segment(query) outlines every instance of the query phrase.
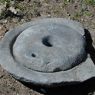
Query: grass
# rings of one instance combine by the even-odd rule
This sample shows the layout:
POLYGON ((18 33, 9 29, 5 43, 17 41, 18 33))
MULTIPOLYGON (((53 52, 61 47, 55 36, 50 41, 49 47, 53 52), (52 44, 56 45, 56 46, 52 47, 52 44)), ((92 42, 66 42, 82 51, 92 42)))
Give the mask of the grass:
POLYGON ((82 14, 85 16, 92 16, 92 13, 88 11, 86 11, 82 14))
POLYGON ((86 4, 93 5, 95 5, 95 0, 84 0, 86 4))
POLYGON ((4 3, 2 4, 6 3, 10 3, 11 0, 0 0, 0 3, 4 3))

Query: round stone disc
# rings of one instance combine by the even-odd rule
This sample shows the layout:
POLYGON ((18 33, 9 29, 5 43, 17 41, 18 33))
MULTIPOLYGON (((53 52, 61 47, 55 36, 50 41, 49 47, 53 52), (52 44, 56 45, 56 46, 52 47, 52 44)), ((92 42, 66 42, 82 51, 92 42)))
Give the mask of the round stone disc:
POLYGON ((52 22, 47 22, 39 24, 37 24, 26 29, 18 36, 13 46, 13 54, 15 58, 15 59, 18 63, 19 64, 33 70, 37 71, 48 72, 46 73, 53 72, 51 73, 55 72, 62 71, 70 69, 75 66, 81 63, 85 58, 85 40, 83 36, 75 30, 70 27, 60 23, 53 22, 51 21, 52 22))

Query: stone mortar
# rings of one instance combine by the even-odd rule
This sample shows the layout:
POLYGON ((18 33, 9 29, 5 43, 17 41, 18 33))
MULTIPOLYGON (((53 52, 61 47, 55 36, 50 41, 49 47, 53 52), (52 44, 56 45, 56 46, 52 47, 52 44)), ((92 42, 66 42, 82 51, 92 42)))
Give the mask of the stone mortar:
POLYGON ((79 83, 89 79, 93 77, 95 77, 95 67, 90 57, 87 56, 89 55, 86 51, 87 42, 86 41, 84 29, 80 23, 72 20, 69 20, 61 18, 47 18, 43 19, 29 22, 15 28, 6 33, 4 37, 0 43, 0 64, 1 64, 3 68, 13 75, 18 80, 38 85, 49 87, 60 85, 67 85, 71 83, 79 83))

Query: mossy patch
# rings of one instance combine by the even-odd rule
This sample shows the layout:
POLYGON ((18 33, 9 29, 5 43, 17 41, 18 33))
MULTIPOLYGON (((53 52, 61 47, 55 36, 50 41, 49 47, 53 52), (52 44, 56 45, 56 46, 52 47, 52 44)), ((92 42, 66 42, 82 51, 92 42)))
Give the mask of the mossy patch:
POLYGON ((91 5, 95 5, 95 0, 84 0, 85 3, 91 5))
POLYGON ((11 0, 0 0, 0 3, 4 3, 2 4, 6 3, 10 3, 11 0))

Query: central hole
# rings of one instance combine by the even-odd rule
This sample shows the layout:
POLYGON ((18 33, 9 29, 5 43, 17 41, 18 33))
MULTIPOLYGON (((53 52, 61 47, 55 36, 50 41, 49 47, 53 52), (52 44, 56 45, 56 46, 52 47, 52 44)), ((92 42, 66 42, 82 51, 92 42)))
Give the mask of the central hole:
POLYGON ((36 56, 33 52, 31 55, 32 57, 36 57, 36 56))
POLYGON ((51 41, 50 38, 52 37, 49 36, 47 36, 43 38, 42 41, 43 44, 48 47, 52 47, 51 41))

